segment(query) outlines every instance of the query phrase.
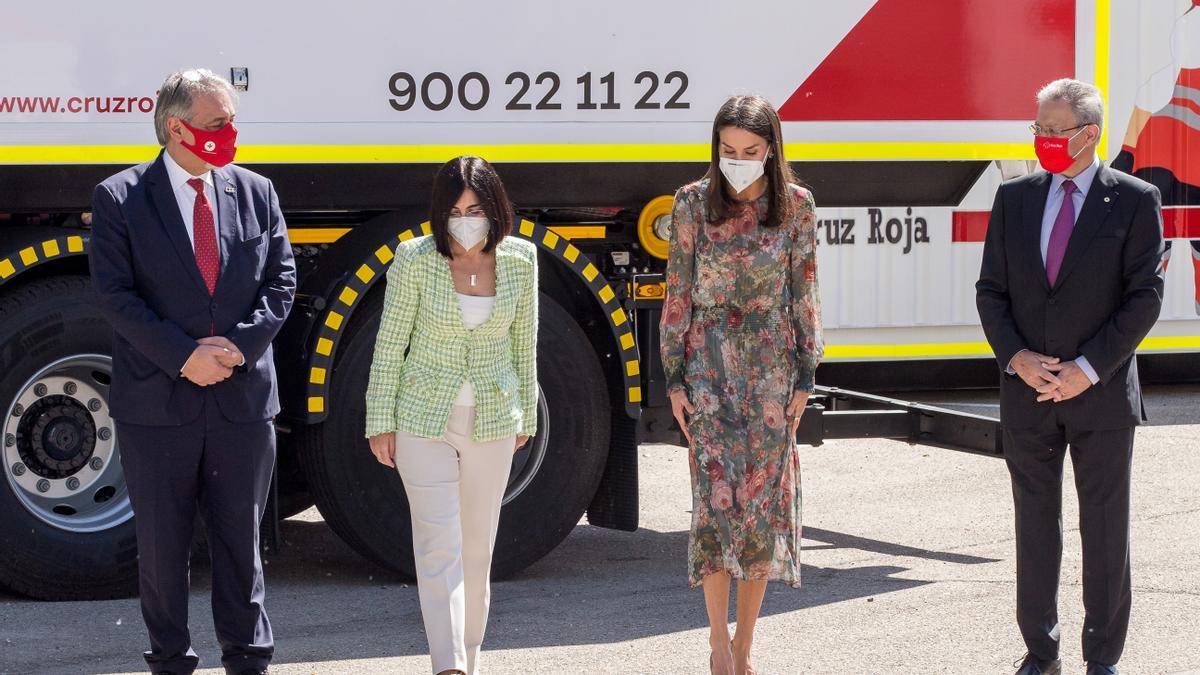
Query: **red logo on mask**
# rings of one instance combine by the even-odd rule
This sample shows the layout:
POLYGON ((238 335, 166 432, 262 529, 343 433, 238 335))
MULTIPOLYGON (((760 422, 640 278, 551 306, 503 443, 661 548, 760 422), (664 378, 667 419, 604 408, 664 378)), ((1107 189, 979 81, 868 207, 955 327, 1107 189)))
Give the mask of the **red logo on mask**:
POLYGON ((236 154, 236 146, 237 130, 231 122, 214 132, 196 128, 181 120, 182 124, 194 135, 193 143, 182 142, 183 146, 196 156, 214 167, 222 167, 232 162, 236 154))
POLYGON ((1046 136, 1035 136, 1035 152, 1041 166, 1050 173, 1057 174, 1067 170, 1074 162, 1083 149, 1073 155, 1069 151, 1069 142, 1085 130, 1081 129, 1069 138, 1046 136))

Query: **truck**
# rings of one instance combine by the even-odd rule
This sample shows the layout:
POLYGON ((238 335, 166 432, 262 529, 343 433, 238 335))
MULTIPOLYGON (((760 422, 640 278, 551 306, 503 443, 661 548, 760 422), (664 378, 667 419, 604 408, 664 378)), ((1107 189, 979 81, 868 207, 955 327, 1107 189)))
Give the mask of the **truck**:
POLYGON ((780 109, 788 160, 817 198, 820 283, 827 348, 817 381, 885 389, 903 386, 919 373, 940 387, 972 374, 993 385, 998 373, 974 310, 974 289, 991 200, 1000 181, 1035 170, 1030 124, 1039 87, 1062 76, 1095 82, 1109 104, 1100 157, 1161 186, 1165 228, 1174 251, 1162 317, 1139 351, 1164 371, 1187 370, 1200 346, 1197 292, 1200 228, 1200 121, 1200 14, 1191 0, 846 0, 836 3, 764 1, 737 7, 715 1, 571 3, 543 0, 406 3, 215 0, 199 8, 129 0, 7 2, 0 16, 0 408, 4 416, 0 495, 0 586, 43 599, 108 598, 134 592, 137 565, 133 518, 109 406, 112 334, 96 307, 88 278, 90 193, 104 177, 157 156, 152 120, 157 86, 171 71, 200 66, 228 76, 238 92, 239 163, 271 178, 280 196, 300 274, 295 306, 274 347, 282 400, 274 520, 316 505, 328 525, 357 552, 394 571, 412 573, 409 518, 401 481, 374 460, 363 438, 366 382, 382 305, 383 280, 398 243, 428 233, 427 200, 435 167, 458 154, 481 155, 496 165, 519 211, 513 235, 535 242, 540 255, 539 434, 515 455, 497 537, 494 574, 515 574, 552 550, 585 517, 594 526, 634 530, 638 521, 637 443, 677 439, 664 388, 658 333, 674 190, 702 176, 710 159, 711 117, 729 94, 761 93, 780 109))

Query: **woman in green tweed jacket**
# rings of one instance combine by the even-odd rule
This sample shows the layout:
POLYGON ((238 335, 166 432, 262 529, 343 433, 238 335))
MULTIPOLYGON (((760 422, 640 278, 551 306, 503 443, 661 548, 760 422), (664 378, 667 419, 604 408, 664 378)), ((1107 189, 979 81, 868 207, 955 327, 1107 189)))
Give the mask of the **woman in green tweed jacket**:
POLYGON ((430 215, 431 235, 401 243, 388 273, 383 312, 366 397, 366 434, 378 462, 398 470, 410 504, 418 589, 434 673, 475 673, 484 635, 490 595, 489 571, 502 499, 506 488, 513 454, 536 432, 537 259, 534 244, 510 236, 514 211, 497 174, 488 162, 476 157, 459 157, 444 165, 435 178, 430 215))

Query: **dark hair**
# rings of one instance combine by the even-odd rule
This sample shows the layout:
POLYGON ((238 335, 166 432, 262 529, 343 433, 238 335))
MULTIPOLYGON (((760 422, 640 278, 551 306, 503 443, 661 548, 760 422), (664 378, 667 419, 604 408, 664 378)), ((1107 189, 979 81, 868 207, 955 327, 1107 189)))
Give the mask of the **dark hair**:
POLYGON ((434 178, 429 218, 432 233, 438 252, 448 259, 452 257, 448 227, 448 219, 451 210, 466 190, 471 190, 477 195, 491 225, 483 251, 490 252, 511 232, 514 218, 513 208, 505 189, 495 169, 483 158, 472 156, 461 156, 449 161, 440 168, 434 178))
POLYGON ((712 129, 711 162, 705 178, 709 179, 706 197, 708 222, 717 222, 728 217, 734 202, 732 189, 720 170, 720 130, 729 127, 736 127, 764 138, 767 142, 770 156, 765 160, 764 170, 768 180, 767 190, 770 196, 765 226, 776 227, 793 217, 796 207, 790 184, 798 182, 785 158, 779 117, 774 107, 765 99, 759 96, 735 96, 728 99, 717 112, 712 129))

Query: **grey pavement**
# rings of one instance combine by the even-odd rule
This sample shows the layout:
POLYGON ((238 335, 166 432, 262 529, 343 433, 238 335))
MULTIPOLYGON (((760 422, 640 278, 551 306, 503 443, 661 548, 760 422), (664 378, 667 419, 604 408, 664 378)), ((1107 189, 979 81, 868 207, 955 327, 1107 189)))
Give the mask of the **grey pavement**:
MULTIPOLYGON (((1012 506, 1006 469, 1000 460, 887 441, 840 441, 802 450, 805 523, 803 589, 770 585, 758 629, 755 652, 759 673, 1009 673, 1024 651, 1014 623, 1012 506)), ((641 448, 642 530, 632 534, 579 526, 559 549, 515 578, 496 583, 483 664, 488 673, 707 673, 708 651, 702 595, 686 587, 684 558, 691 505, 684 448, 647 444, 641 448)), ((359 558, 327 529, 314 509, 283 523, 284 549, 267 563, 268 605, 277 638, 277 657, 271 673, 429 673, 415 586, 359 558)), ((1200 387, 1155 388, 1148 402, 1154 425, 1139 430, 1134 462, 1133 537, 1134 602, 1132 624, 1122 671, 1131 675, 1200 672, 1200 463, 1200 387)), ((145 636, 136 601, 42 603, 0 593, 0 674, 138 672, 145 636)), ((1082 619, 1077 510, 1068 466, 1064 524, 1065 548, 1060 606, 1064 638, 1064 673, 1083 673, 1078 636, 1082 619)), ((219 651, 211 630, 208 565, 198 558, 193 573, 192 632, 208 673, 218 673, 219 651)), ((905 396, 986 413, 994 391, 905 396)))

